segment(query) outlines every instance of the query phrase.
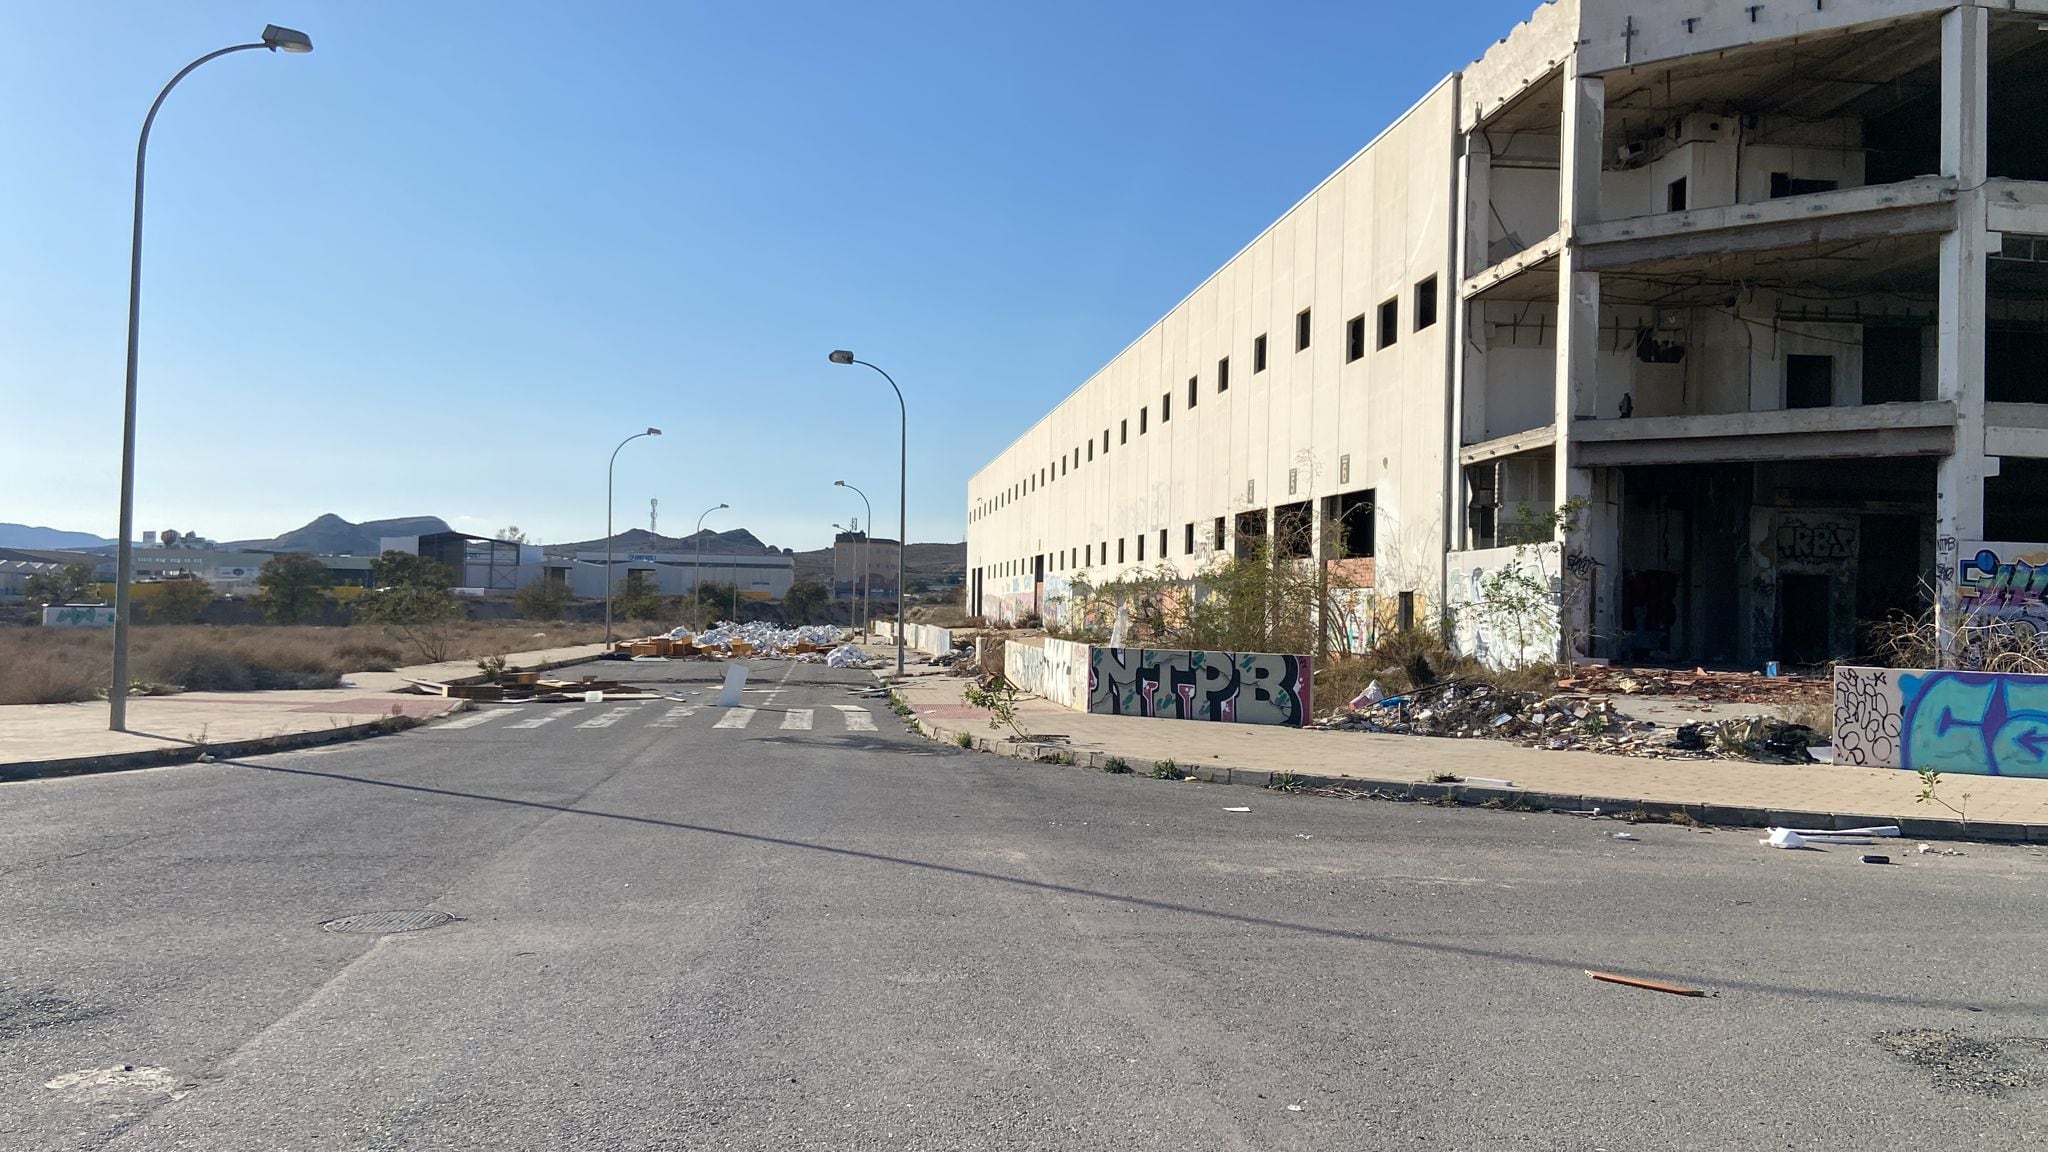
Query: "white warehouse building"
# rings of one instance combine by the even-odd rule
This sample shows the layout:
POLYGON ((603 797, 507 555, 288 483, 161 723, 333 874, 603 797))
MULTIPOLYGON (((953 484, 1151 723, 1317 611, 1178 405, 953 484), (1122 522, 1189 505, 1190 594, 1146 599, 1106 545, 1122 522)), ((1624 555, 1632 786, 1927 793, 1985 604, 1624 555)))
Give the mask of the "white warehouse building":
MULTIPOLYGON (((1411 108, 974 476, 968 485, 968 608, 987 617, 1056 614, 1076 577, 1097 583, 1164 564, 1184 576, 1257 535, 1282 558, 1347 565, 1385 622, 1428 622, 1473 600, 1483 575, 1509 565, 1538 567, 1558 600, 1550 650, 1627 659, 1818 661, 1854 652, 1860 620, 1921 606, 1924 586, 1947 615, 1982 588, 1981 560, 2048 538, 2048 33, 2048 0, 1860 0, 1762 5, 1734 0, 1553 0, 1411 108)), ((1486 654, 1502 643, 1458 611, 1460 645, 1486 654)))

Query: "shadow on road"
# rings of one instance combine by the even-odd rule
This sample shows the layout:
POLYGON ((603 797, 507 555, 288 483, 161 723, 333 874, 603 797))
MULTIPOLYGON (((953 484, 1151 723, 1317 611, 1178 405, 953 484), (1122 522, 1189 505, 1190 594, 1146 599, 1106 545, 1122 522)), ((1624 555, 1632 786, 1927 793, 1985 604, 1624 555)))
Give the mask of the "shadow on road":
MULTIPOLYGON (((845 847, 683 822, 309 769, 225 759, 218 763, 270 773, 322 779, 665 828, 923 870, 1111 903, 1226 921, 1236 924, 1486 961, 1504 962, 1574 972, 1607 965, 1354 930, 1311 925, 1057 883, 845 847)), ((1885 1006, 1950 1011, 2038 1014, 2048 1010, 2048 1003, 1973 1004, 1965 1001, 1793 986, 1653 971, 1636 971, 1629 974, 1669 981, 1792 998, 1815 998, 1885 1006)))

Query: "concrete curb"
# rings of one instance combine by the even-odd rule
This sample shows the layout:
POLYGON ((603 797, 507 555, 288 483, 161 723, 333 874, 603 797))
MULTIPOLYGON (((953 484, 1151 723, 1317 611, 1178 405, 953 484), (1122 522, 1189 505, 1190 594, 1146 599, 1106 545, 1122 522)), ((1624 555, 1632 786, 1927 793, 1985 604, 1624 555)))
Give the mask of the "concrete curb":
MULTIPOLYGON (((1899 825, 1902 840, 1956 840, 2007 843, 2048 844, 2048 825, 1775 809, 1568 794, 1529 789, 1298 774, 1301 793, 1333 788, 1360 794, 1360 798, 1527 811, 1583 812, 1595 808, 1635 823, 1686 823, 1736 828, 1791 827, 1836 830, 1887 824, 1899 825)), ((974 750, 1017 759, 1100 770, 1109 759, 1122 758, 1135 776, 1146 777, 1155 760, 1144 755, 1107 752, 1076 752, 1056 742, 994 740, 961 730, 947 729, 918 716, 918 731, 928 738, 958 747, 962 733, 972 738, 974 750)), ((1273 771, 1209 764, 1179 766, 1185 774, 1209 783, 1269 788, 1273 771)))
POLYGON ((196 744, 98 756, 0 764, 0 784, 137 770, 193 762, 206 755, 218 759, 257 755, 348 742, 405 731, 427 721, 409 716, 392 716, 335 728, 232 741, 196 744))
MULTIPOLYGON (((236 741, 194 744, 105 755, 7 763, 0 763, 0 784, 45 779, 128 771, 193 762, 208 754, 217 759, 270 753, 345 742, 396 733, 443 719, 458 709, 460 701, 452 701, 450 710, 431 717, 390 716, 359 724, 236 741)), ((508 671, 546 671, 596 660, 596 655, 527 665, 508 665, 508 671)), ((482 683, 485 678, 482 674, 448 681, 459 684, 482 683)))

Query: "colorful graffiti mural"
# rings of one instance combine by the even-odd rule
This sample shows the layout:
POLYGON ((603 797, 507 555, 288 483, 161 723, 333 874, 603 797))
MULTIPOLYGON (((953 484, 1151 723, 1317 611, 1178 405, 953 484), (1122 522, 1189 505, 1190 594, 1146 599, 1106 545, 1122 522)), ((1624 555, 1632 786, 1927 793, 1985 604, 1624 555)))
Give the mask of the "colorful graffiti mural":
POLYGON ((115 610, 109 606, 76 605, 44 606, 41 622, 47 627, 111 627, 115 621, 115 610))
POLYGON ((1839 667, 1834 680, 1835 758, 1840 763, 1964 774, 2048 777, 2048 676, 1947 670, 1884 669, 1839 667))
POLYGON ((1998 543, 1979 543, 1964 550, 1957 574, 1957 594, 1965 611, 1972 613, 1989 612, 2002 615, 2017 609, 2043 606, 2048 599, 2048 546, 1998 543))
POLYGON ((1311 660, 1305 655, 1094 647, 1089 650, 1087 710, 1092 713, 1134 715, 1162 718, 1292 726, 1306 725, 1310 714, 1311 660))

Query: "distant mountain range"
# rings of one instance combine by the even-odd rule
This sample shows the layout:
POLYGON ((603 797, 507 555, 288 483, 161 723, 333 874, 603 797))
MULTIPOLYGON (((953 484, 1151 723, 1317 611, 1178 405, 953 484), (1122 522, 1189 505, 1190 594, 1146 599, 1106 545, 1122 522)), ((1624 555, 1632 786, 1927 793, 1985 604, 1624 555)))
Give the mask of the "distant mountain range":
MULTIPOLYGON (((703 552, 727 555, 757 555, 780 554, 785 550, 767 545, 743 528, 717 532, 708 529, 683 537, 667 537, 636 528, 619 532, 613 539, 613 550, 618 553, 633 552, 686 553, 698 550, 700 538, 703 552)), ((605 547, 605 539, 546 545, 545 551, 555 554, 567 554, 582 551, 602 551, 605 547)))
POLYGON ((294 551, 325 555, 376 555, 382 537, 410 536, 450 531, 450 526, 439 517, 404 517, 352 523, 330 512, 301 527, 267 540, 243 540, 224 543, 226 548, 260 551, 294 551))
POLYGON ((0 523, 0 547, 39 549, 80 549, 112 545, 116 541, 88 533, 11 523, 0 523))

